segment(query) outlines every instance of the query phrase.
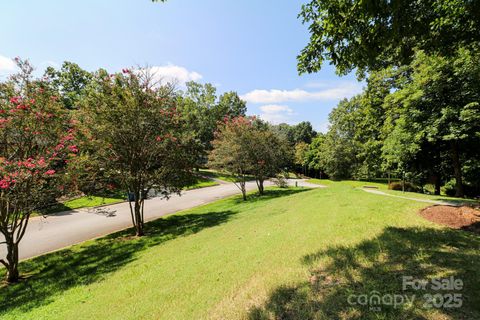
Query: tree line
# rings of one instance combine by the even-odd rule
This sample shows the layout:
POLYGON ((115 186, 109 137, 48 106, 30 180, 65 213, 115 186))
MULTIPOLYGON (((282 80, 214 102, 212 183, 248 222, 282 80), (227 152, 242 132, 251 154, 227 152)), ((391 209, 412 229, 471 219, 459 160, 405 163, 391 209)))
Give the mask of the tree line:
POLYGON ((448 194, 460 197, 465 195, 476 196, 480 195, 480 48, 479 1, 458 1, 452 0, 430 1, 346 1, 326 0, 307 3, 302 8, 300 16, 305 24, 309 25, 310 41, 298 56, 299 73, 319 71, 326 60, 334 64, 339 75, 355 71, 358 78, 366 80, 366 87, 360 95, 341 101, 329 116, 330 127, 327 133, 317 136, 309 146, 297 146, 297 162, 335 178, 367 178, 392 175, 406 178, 421 187, 427 184, 433 185, 433 192, 439 195, 442 185, 448 194))

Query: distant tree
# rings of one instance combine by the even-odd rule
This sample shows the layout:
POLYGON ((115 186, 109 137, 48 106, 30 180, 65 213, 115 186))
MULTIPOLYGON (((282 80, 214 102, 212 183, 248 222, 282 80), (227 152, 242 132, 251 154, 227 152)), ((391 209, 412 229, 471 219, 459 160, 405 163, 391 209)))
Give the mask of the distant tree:
POLYGON ((322 174, 324 170, 320 161, 320 155, 322 151, 323 144, 325 140, 325 135, 321 133, 314 138, 305 153, 305 159, 306 165, 309 170, 313 170, 315 173, 319 173, 320 178, 322 178, 322 174))
POLYGON ((245 117, 239 117, 231 119, 225 119, 225 122, 218 127, 215 138, 212 143, 213 149, 209 155, 209 167, 227 172, 234 176, 236 180, 235 185, 242 191, 243 200, 247 200, 246 193, 246 178, 248 173, 252 171, 252 162, 250 157, 252 150, 252 144, 251 133, 254 119, 245 117))
POLYGON ((284 170, 290 159, 290 148, 287 141, 283 139, 272 131, 269 127, 254 124, 250 130, 250 146, 248 155, 251 166, 251 172, 255 178, 259 192, 262 196, 264 193, 264 181, 275 176, 284 170))
POLYGON ((7 251, 6 258, 0 260, 7 270, 6 278, 7 282, 17 282, 19 278, 18 264, 19 260, 19 244, 27 231, 28 222, 32 212, 48 205, 50 200, 60 194, 63 186, 58 184, 62 181, 62 175, 67 159, 79 151, 73 143, 74 138, 72 125, 69 116, 62 103, 51 89, 51 84, 43 80, 37 80, 32 77, 32 68, 28 62, 16 59, 20 72, 6 82, 0 84, 0 231, 3 236, 2 243, 6 243, 7 251))
POLYGON ((314 0, 302 6, 300 16, 304 23, 309 25, 310 41, 298 57, 298 69, 300 73, 318 72, 327 59, 336 66, 338 73, 345 74, 356 68, 361 76, 366 72, 382 69, 389 66, 408 65, 413 59, 415 49, 424 50, 427 54, 453 55, 459 47, 479 44, 480 38, 480 1, 447 0, 397 1, 356 0, 350 1, 328 0, 320 1, 314 0))
POLYGON ((221 95, 215 109, 215 117, 218 119, 223 119, 224 117, 235 118, 233 117, 245 116, 247 108, 246 107, 246 102, 240 98, 238 94, 234 91, 230 91, 225 93, 221 95))
POLYGON ((129 193, 134 205, 130 205, 131 216, 136 235, 141 237, 144 233, 144 201, 148 192, 153 189, 158 195, 167 198, 173 193, 179 194, 182 188, 192 181, 192 168, 197 157, 197 145, 190 130, 176 108, 176 98, 172 86, 161 86, 154 81, 153 75, 144 70, 134 70, 124 69, 122 73, 111 75, 103 71, 97 72, 79 114, 79 119, 84 129, 86 149, 93 151, 89 156, 93 162, 100 163, 106 176, 118 181, 120 188, 129 193))
POLYGON ((312 140, 316 135, 317 134, 315 130, 313 128, 310 122, 306 121, 302 121, 296 125, 292 126, 292 130, 293 140, 295 144, 302 142, 307 143, 305 144, 310 144, 312 140))
POLYGON ((295 125, 291 125, 284 123, 279 124, 272 127, 275 132, 283 137, 293 146, 299 142, 303 142, 309 144, 316 135, 317 134, 313 128, 310 122, 304 121, 295 125))
POLYGON ((299 141, 295 146, 295 164, 303 168, 303 173, 306 174, 307 164, 307 154, 309 149, 309 145, 303 141, 299 141))
POLYGON ((192 81, 187 83, 187 89, 183 95, 178 98, 178 108, 189 125, 193 130, 202 144, 203 150, 197 162, 198 166, 204 165, 206 161, 206 155, 212 148, 211 143, 214 137, 214 132, 218 123, 224 120, 224 118, 231 118, 245 115, 246 109, 246 102, 240 99, 237 93, 233 92, 228 92, 223 94, 217 100, 216 89, 212 84, 200 84, 192 81))
POLYGON ((49 79, 51 86, 58 91, 59 95, 63 101, 64 106, 68 109, 77 109, 84 93, 86 88, 92 79, 92 74, 89 72, 82 69, 75 63, 65 61, 62 65, 61 69, 57 70, 52 67, 48 67, 45 72, 45 76, 49 79))

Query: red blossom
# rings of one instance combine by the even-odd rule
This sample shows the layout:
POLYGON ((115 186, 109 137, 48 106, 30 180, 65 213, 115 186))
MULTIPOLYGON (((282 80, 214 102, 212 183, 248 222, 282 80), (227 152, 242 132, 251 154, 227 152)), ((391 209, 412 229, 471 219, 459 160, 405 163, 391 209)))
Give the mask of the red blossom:
POLYGON ((4 179, 0 180, 0 188, 3 189, 8 189, 10 186, 10 182, 4 179))

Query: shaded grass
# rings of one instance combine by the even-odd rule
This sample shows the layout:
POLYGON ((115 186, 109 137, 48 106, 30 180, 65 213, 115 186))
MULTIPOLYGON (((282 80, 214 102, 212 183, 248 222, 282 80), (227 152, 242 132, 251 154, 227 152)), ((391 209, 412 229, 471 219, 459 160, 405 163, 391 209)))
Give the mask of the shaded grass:
POLYGON ((480 256, 475 247, 480 247, 480 238, 455 230, 442 230, 413 227, 408 228, 388 227, 377 237, 363 241, 353 246, 334 246, 303 256, 302 261, 310 270, 310 279, 293 285, 280 286, 272 292, 263 306, 252 308, 249 313, 249 319, 400 319, 442 319, 446 316, 456 319, 480 319, 480 311, 478 267, 480 263, 480 256), (403 276, 412 276, 416 279, 431 281, 436 278, 447 278, 452 276, 463 281, 464 287, 458 290, 435 290, 431 282, 424 289, 416 290, 410 286, 403 288, 403 276), (462 294, 463 307, 453 308, 428 308, 425 304, 429 302, 424 295, 449 294, 462 294), (402 303, 396 306, 369 298, 375 296, 382 297, 395 294, 408 296, 412 303, 402 303), (358 296, 368 295, 368 303, 359 303, 358 296))
POLYGON ((333 182, 326 188, 309 190, 298 188, 268 190, 264 198, 252 193, 246 203, 238 197, 223 200, 159 220, 148 225, 149 234, 143 238, 130 240, 128 231, 66 249, 65 257, 59 252, 23 262, 20 269, 31 276, 19 285, 0 289, 0 318, 5 319, 306 319, 388 319, 397 317, 389 308, 376 312, 348 306, 346 293, 361 293, 373 289, 384 292, 397 292, 402 274, 420 278, 438 275, 454 275, 463 278, 465 299, 462 309, 423 309, 416 305, 410 310, 399 310, 398 319, 478 318, 479 310, 478 292, 480 275, 478 267, 480 257, 478 236, 436 226, 416 214, 425 204, 407 200, 369 194, 347 183, 333 182))

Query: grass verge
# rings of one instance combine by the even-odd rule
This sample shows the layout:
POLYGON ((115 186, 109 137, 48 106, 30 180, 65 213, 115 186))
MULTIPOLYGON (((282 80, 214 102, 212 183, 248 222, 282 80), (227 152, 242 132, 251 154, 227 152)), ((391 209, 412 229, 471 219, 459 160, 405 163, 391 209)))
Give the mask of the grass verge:
POLYGON ((416 213, 424 204, 408 200, 374 195, 352 187, 350 183, 335 182, 322 189, 270 189, 264 197, 250 195, 249 201, 244 202, 236 196, 154 221, 147 225, 147 237, 131 238, 129 230, 22 262, 21 271, 28 276, 21 284, 0 288, 0 318, 5 319, 305 319, 436 319, 460 318, 473 319, 480 317, 480 269, 480 240, 477 235, 441 227, 425 220, 416 213), (439 293, 428 289, 424 291, 402 290, 402 275, 422 279, 453 276, 463 281, 462 308, 424 308, 423 294, 439 293), (351 304, 347 298, 351 295, 369 294, 373 291, 381 293, 419 295, 413 303, 399 306, 381 305, 373 310, 370 305, 351 304))

